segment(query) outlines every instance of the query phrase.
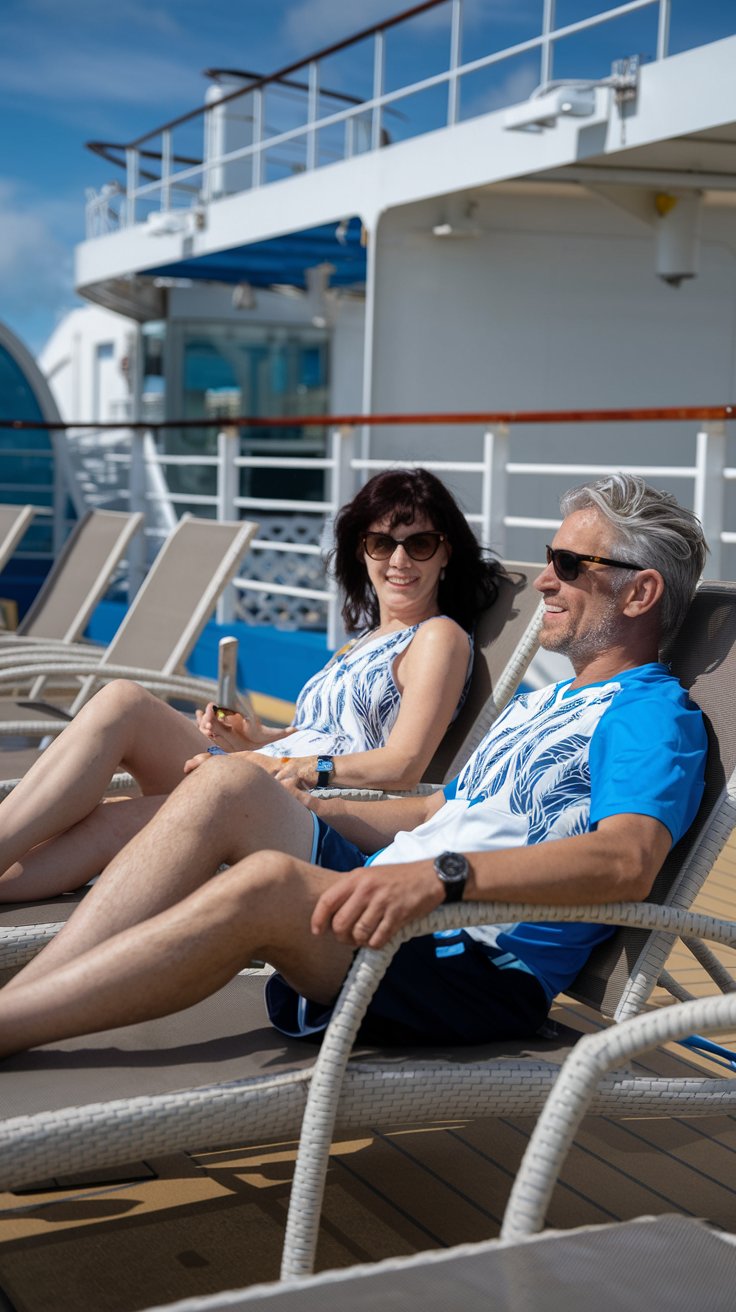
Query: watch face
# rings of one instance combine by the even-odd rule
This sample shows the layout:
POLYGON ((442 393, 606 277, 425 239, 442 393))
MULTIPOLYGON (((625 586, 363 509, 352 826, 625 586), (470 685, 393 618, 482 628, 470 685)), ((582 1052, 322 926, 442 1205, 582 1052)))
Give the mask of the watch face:
POLYGON ((334 767, 333 759, 330 757, 318 757, 317 764, 317 768, 318 772, 324 772, 331 773, 334 767))
POLYGON ((435 864, 441 876, 450 881, 465 880, 468 874, 468 864, 466 859, 461 853, 445 852, 438 857, 435 864))

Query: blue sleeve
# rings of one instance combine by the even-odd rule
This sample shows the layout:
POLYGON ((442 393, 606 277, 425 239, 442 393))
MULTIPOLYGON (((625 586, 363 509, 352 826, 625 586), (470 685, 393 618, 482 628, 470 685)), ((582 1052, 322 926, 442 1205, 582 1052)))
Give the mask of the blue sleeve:
POLYGON ((702 714, 673 679, 667 688, 653 688, 643 695, 641 687, 621 690, 603 716, 592 737, 590 748, 591 804, 590 817, 591 829, 607 817, 628 813, 652 816, 668 828, 674 844, 685 833, 695 817, 702 797, 707 743, 702 714))

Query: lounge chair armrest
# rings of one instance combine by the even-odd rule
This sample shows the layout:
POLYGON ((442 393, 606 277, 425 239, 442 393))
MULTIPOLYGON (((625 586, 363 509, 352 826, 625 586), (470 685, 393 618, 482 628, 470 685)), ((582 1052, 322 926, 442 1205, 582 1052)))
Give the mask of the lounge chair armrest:
POLYGON ((522 921, 582 921, 660 930, 736 946, 736 924, 704 915, 645 903, 612 903, 603 905, 570 907, 470 902, 444 906, 424 917, 405 926, 384 948, 359 950, 336 1003, 314 1069, 307 1102, 292 1188, 281 1273, 282 1279, 294 1278, 312 1270, 316 1248, 318 1220, 341 1088, 350 1052, 368 1005, 398 948, 411 938, 453 928, 522 921))
MULTIPOLYGON (((736 1023, 736 994, 687 1001, 631 1018, 609 1029, 581 1037, 568 1055, 532 1134, 512 1188, 501 1232, 502 1241, 514 1242, 535 1233, 542 1228, 552 1192, 563 1163, 596 1088, 606 1072, 664 1042, 681 1039, 691 1034, 732 1028, 736 1023)), ((724 1081, 724 1094, 734 1081, 724 1081)), ((714 1097, 714 1114, 721 1108, 714 1097)))

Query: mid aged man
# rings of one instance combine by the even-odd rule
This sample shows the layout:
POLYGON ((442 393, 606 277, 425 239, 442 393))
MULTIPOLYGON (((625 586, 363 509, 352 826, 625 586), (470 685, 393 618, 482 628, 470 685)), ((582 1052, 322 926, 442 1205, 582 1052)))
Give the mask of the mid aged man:
MULTIPOLYGON (((186 777, 148 826, 115 857, 60 934, 0 993, 0 1054, 177 1011, 216 991, 256 956, 275 965, 266 998, 272 1022, 287 1033, 310 1034, 324 1027, 357 946, 382 946, 398 928, 447 900, 573 905, 644 899, 669 849, 694 819, 702 793, 706 740, 701 716, 658 655, 684 617, 705 560, 706 547, 698 520, 669 497, 631 476, 615 475, 565 494, 563 519, 535 585, 545 601, 541 645, 570 656, 574 679, 512 699, 454 782, 435 795, 365 803, 307 795, 307 806, 244 756, 217 757, 186 777)), ((611 931, 591 924, 526 924, 495 926, 413 939, 399 950, 367 1014, 360 1037, 374 1042, 473 1042, 535 1033, 554 996, 569 985, 594 945, 611 931)))

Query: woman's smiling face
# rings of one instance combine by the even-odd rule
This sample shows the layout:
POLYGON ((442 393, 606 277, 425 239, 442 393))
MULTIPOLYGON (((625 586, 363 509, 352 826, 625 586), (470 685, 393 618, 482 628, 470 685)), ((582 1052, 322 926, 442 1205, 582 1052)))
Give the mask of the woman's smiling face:
POLYGON ((391 618, 398 618, 412 624, 438 613, 437 597, 440 573, 450 559, 450 547, 445 541, 441 541, 436 552, 428 560, 418 561, 413 559, 400 544, 412 534, 435 531, 431 520, 420 514, 409 522, 392 525, 390 515, 371 523, 367 532, 389 534, 398 544, 386 560, 374 560, 363 550, 363 559, 368 575, 377 595, 382 623, 391 618))

